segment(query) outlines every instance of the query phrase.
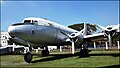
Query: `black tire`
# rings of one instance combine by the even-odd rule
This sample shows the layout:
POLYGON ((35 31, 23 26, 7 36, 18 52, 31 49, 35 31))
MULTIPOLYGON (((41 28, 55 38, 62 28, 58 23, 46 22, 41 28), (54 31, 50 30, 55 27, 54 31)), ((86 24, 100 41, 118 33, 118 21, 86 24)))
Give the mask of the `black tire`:
POLYGON ((81 49, 80 52, 80 57, 87 57, 88 55, 88 49, 81 49))
POLYGON ((48 56, 49 55, 49 51, 47 50, 42 50, 41 54, 43 55, 41 56, 48 56))
POLYGON ((29 52, 24 55, 24 59, 27 63, 31 63, 32 59, 32 54, 29 52))

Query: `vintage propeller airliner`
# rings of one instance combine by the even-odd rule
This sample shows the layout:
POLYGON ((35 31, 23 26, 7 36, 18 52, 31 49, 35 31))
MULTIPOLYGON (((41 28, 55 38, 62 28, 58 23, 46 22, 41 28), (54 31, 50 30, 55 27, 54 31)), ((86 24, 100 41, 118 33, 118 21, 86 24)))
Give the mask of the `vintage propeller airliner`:
POLYGON ((88 42, 104 39, 105 35, 105 33, 101 33, 89 35, 86 35, 86 26, 84 23, 84 29, 83 29, 80 31, 75 30, 64 26, 48 20, 43 18, 27 17, 29 18, 25 18, 21 23, 11 24, 13 25, 9 26, 8 31, 10 36, 11 36, 10 40, 15 43, 29 47, 28 48, 28 50, 24 57, 25 61, 29 63, 32 61, 32 56, 31 51, 32 53, 32 48, 30 47, 44 47, 44 49, 43 49, 41 54, 44 56, 49 55, 48 46, 47 48, 48 44, 50 47, 50 45, 55 46, 61 46, 67 44, 72 44, 72 54, 74 54, 75 48, 75 43, 80 42, 79 46, 80 45, 81 46, 83 45, 83 48, 80 50, 84 50, 84 54, 82 55, 84 55, 88 54, 88 50, 83 44, 87 42, 88 42))

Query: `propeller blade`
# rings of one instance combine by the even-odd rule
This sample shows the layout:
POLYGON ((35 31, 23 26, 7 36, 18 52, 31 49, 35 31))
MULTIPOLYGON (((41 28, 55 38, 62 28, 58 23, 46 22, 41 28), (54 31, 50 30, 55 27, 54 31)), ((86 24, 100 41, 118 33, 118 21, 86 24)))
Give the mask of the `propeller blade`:
POLYGON ((101 29, 103 30, 107 30, 108 32, 108 29, 102 26, 97 24, 96 26, 101 29))
POLYGON ((75 49, 74 46, 74 41, 72 41, 72 53, 73 55, 75 51, 73 50, 75 49))
POLYGON ((119 24, 115 26, 111 29, 113 30, 117 30, 117 32, 119 32, 120 24, 119 24))
POLYGON ((108 36, 109 43, 110 49, 112 45, 112 41, 110 33, 108 36))

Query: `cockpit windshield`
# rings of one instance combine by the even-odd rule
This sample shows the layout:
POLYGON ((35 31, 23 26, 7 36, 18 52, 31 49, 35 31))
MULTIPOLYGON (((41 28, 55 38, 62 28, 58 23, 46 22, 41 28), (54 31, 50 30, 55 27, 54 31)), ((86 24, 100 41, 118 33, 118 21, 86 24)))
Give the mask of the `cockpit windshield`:
POLYGON ((35 21, 31 20, 24 20, 24 22, 22 23, 26 24, 30 24, 34 25, 35 23, 35 21))
POLYGON ((48 22, 45 20, 38 20, 34 19, 36 20, 33 19, 29 20, 31 19, 29 19, 23 20, 23 23, 26 24, 39 25, 37 26, 41 25, 48 26, 53 26, 53 24, 48 22))
POLYGON ((31 23, 31 20, 24 20, 24 23, 31 23))
POLYGON ((27 24, 33 24, 31 25, 35 24, 30 20, 24 20, 24 22, 22 23, 27 24))
POLYGON ((34 20, 24 20, 24 24, 31 24, 38 25, 38 21, 34 20))

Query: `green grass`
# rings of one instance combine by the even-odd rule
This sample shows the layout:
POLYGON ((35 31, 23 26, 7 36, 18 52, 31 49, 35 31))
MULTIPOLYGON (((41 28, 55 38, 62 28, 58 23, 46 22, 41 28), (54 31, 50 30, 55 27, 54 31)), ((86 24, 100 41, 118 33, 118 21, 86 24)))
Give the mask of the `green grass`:
POLYGON ((29 64, 25 62, 24 63, 24 58, 23 56, 25 55, 2 55, 1 58, 1 67, 104 67, 108 66, 119 65, 119 61, 120 57, 119 55, 119 51, 91 51, 90 54, 91 56, 90 57, 80 58, 79 59, 79 55, 73 55, 68 52, 52 52, 50 56, 45 57, 41 57, 38 55, 33 56, 33 60, 32 60, 33 62, 29 64))

